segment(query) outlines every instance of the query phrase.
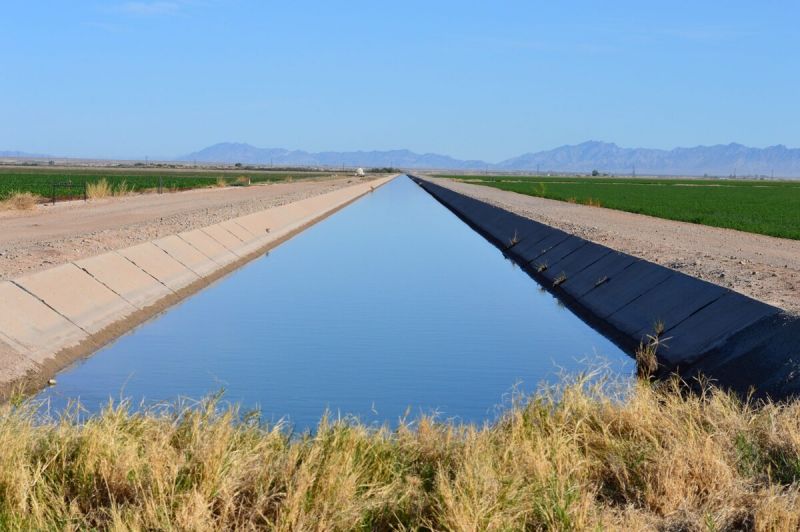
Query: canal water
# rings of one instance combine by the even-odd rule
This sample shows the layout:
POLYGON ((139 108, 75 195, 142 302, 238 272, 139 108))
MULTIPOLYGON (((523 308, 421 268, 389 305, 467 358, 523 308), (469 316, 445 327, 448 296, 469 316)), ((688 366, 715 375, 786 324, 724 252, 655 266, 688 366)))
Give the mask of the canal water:
POLYGON ((612 343, 584 323, 474 231, 405 176, 396 179, 312 227, 56 376, 58 384, 40 393, 58 411, 71 399, 78 399, 90 411, 96 411, 110 399, 130 398, 135 404, 174 401, 180 397, 199 398, 224 390, 225 400, 260 409, 266 421, 288 420, 298 431, 314 427, 326 409, 337 415, 352 414, 367 422, 393 423, 406 413, 413 417, 423 413, 466 421, 491 420, 513 389, 532 391, 540 382, 557 380, 560 372, 577 372, 601 360, 623 375, 633 372, 633 362, 612 343))

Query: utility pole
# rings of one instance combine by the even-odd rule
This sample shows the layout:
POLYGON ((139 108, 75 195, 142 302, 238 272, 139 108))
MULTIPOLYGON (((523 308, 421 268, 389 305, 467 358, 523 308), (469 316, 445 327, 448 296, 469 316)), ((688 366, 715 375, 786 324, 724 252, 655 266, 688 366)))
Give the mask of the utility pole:
POLYGON ((636 177, 636 170, 635 165, 634 163, 632 170, 632 177, 636 177))

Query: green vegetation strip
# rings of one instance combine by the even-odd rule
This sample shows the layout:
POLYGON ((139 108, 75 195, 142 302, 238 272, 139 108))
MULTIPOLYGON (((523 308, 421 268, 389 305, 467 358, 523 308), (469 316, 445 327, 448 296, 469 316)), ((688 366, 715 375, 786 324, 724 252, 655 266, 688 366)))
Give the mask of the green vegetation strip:
POLYGON ((0 201, 7 199, 15 192, 29 192, 46 199, 50 199, 54 191, 53 184, 59 184, 55 189, 56 199, 82 198, 84 183, 93 184, 104 179, 114 191, 121 187, 128 192, 143 192, 157 190, 160 183, 164 192, 237 184, 243 182, 238 178, 249 178, 251 183, 264 183, 303 179, 330 175, 330 173, 308 172, 256 172, 243 170, 217 171, 193 171, 170 169, 85 169, 36 169, 0 168, 0 201), (67 182, 72 186, 64 186, 67 182))
POLYGON ((710 387, 700 394, 687 393, 678 382, 637 382, 630 390, 590 378, 585 378, 517 400, 494 424, 478 426, 422 418, 393 429, 368 427, 355 420, 323 420, 312 434, 292 435, 286 427, 261 425, 256 415, 246 415, 213 401, 136 413, 124 405, 85 420, 77 412, 56 420, 42 415, 37 405, 24 402, 0 406, 0 529, 14 530, 644 530, 798 530, 800 522, 800 402, 749 404, 710 387))
POLYGON ((604 207, 663 218, 793 239, 800 239, 800 183, 785 181, 743 181, 712 179, 639 179, 501 176, 438 176, 456 178, 465 182, 479 184, 533 196, 604 207))

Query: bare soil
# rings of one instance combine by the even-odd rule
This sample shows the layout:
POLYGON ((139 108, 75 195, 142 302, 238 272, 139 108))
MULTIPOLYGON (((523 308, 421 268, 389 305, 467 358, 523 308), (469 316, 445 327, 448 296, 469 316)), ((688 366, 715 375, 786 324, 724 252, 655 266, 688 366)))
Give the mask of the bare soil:
POLYGON ((29 211, 0 211, 0 280, 9 279, 71 261, 130 246, 179 232, 193 229, 327 192, 370 179, 350 177, 332 178, 327 177, 293 182, 212 189, 201 189, 160 195, 147 194, 97 200, 56 203, 56 206, 40 205, 29 211))
POLYGON ((440 185, 595 242, 668 267, 736 291, 793 313, 800 313, 800 241, 783 239, 731 230, 668 220, 603 208, 569 203, 519 194, 489 187, 433 178, 440 185))

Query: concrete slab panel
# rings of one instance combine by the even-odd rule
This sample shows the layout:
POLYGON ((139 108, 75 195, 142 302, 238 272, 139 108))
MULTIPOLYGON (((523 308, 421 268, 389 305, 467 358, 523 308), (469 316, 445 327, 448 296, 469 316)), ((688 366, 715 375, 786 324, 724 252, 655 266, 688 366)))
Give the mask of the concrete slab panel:
POLYGON ((74 264, 69 263, 23 277, 14 282, 40 299, 59 313, 88 333, 93 334, 135 312, 136 308, 74 264))
POLYGON ((469 213, 469 211, 475 207, 474 203, 468 200, 467 198, 453 194, 440 196, 436 197, 443 203, 451 209, 462 215, 469 213))
POLYGON ((727 293, 727 289, 676 272, 664 282, 644 293, 638 298, 608 317, 608 321, 619 330, 638 339, 646 338, 646 334, 654 334, 656 322, 662 322, 666 331, 674 327, 694 313, 727 293))
POLYGON ((200 277, 204 277, 219 269, 220 265, 176 235, 171 235, 160 239, 154 240, 153 244, 164 251, 173 258, 200 277))
POLYGON ((237 256, 235 255, 222 245, 200 229, 179 233, 177 236, 195 248, 215 262, 222 266, 228 265, 236 260, 237 256))
POLYGON ((88 337, 87 333, 32 295, 10 281, 2 281, 0 285, 0 334, 10 349, 36 362, 42 362, 62 349, 76 346, 88 337))
POLYGON ((568 277, 567 281, 560 287, 573 298, 579 299, 587 293, 595 288, 602 282, 606 282, 613 279, 626 269, 636 262, 640 260, 629 255, 612 250, 611 253, 607 254, 592 264, 578 272, 568 277))
POLYGON ((566 276, 567 280, 563 286, 584 270, 609 254, 614 253, 611 249, 604 246, 587 241, 585 244, 551 265, 547 271, 552 271, 563 272, 566 276))
POLYGON ((0 333, 0 384, 5 384, 13 382, 26 376, 29 371, 35 371, 38 367, 32 360, 12 347, 4 341, 4 337, 0 333))
POLYGON ((684 371, 691 375, 706 375, 744 394, 749 392, 751 387, 756 387, 756 397, 770 396, 778 398, 800 395, 800 380, 797 376, 800 365, 800 318, 783 313, 762 319, 733 335, 718 347, 711 350, 684 371))
POLYGON ((671 277, 676 272, 655 264, 644 261, 634 262, 634 263, 615 276, 591 290, 579 299, 580 303, 598 317, 605 319, 640 296, 671 277))
POLYGON ((565 232, 553 228, 546 237, 535 241, 531 240, 527 245, 523 241, 519 249, 515 249, 515 253, 523 262, 530 263, 533 267, 537 267, 541 262, 539 258, 553 248, 570 238, 576 238, 565 232))
POLYGON ((667 348, 658 354, 673 365, 694 363, 710 350, 721 345, 735 334, 763 319, 780 314, 780 309, 757 301, 737 293, 729 291, 721 297, 683 321, 678 325, 666 331, 665 336, 671 337, 667 348))
POLYGON ((524 218, 509 213, 507 214, 501 214, 485 227, 486 232, 503 247, 511 246, 514 240, 521 244, 532 231, 528 228, 532 225, 524 218))
POLYGON ((177 291, 200 279, 197 274, 176 260, 163 250, 152 243, 148 242, 139 245, 116 251, 121 255, 135 264, 146 273, 155 278, 173 291, 177 291))
POLYGON ((548 251, 537 258, 534 262, 541 263, 546 263, 548 268, 540 273, 542 276, 551 281, 562 274, 566 276, 566 272, 558 268, 558 264, 565 258, 578 251, 589 243, 580 237, 570 236, 557 245, 553 247, 548 251))
POLYGON ((368 191, 368 188, 360 186, 350 188, 342 189, 301 200, 309 213, 313 213, 320 214, 336 208, 346 203, 354 198, 362 195, 368 191))
POLYGON ((75 264, 135 307, 142 309, 152 305, 173 292, 158 280, 134 264, 123 256, 115 252, 111 252, 74 262, 75 264))
POLYGON ((255 213, 239 217, 235 219, 237 224, 243 227, 257 239, 267 233, 267 225, 261 222, 260 216, 265 210, 260 213, 255 213))
POLYGON ((227 230, 220 226, 220 223, 202 228, 201 230, 232 253, 238 257, 241 255, 236 251, 242 247, 243 243, 240 239, 227 230))
POLYGON ((312 208, 308 201, 300 201, 292 203, 280 207, 289 221, 288 226, 294 228, 302 225, 322 214, 319 209, 312 209, 312 208))
POLYGON ((239 251, 242 256, 246 256, 255 253, 268 246, 280 238, 277 236, 267 234, 263 237, 252 240, 245 244, 243 244, 239 251))
POLYGON ((264 234, 269 233, 274 234, 290 232, 294 228, 300 225, 307 214, 304 208, 295 204, 289 204, 270 209, 254 215, 252 221, 259 233, 264 234))
POLYGON ((261 234, 256 235, 248 230, 237 222, 237 219, 232 219, 220 223, 219 225, 231 233, 243 242, 248 242, 261 235, 261 234))
POLYGON ((526 231, 525 239, 511 249, 521 263, 529 262, 524 257, 529 256, 533 253, 539 253, 538 243, 546 238, 553 237, 553 235, 562 235, 564 233, 554 228, 546 226, 538 227, 534 224, 523 229, 526 231))

